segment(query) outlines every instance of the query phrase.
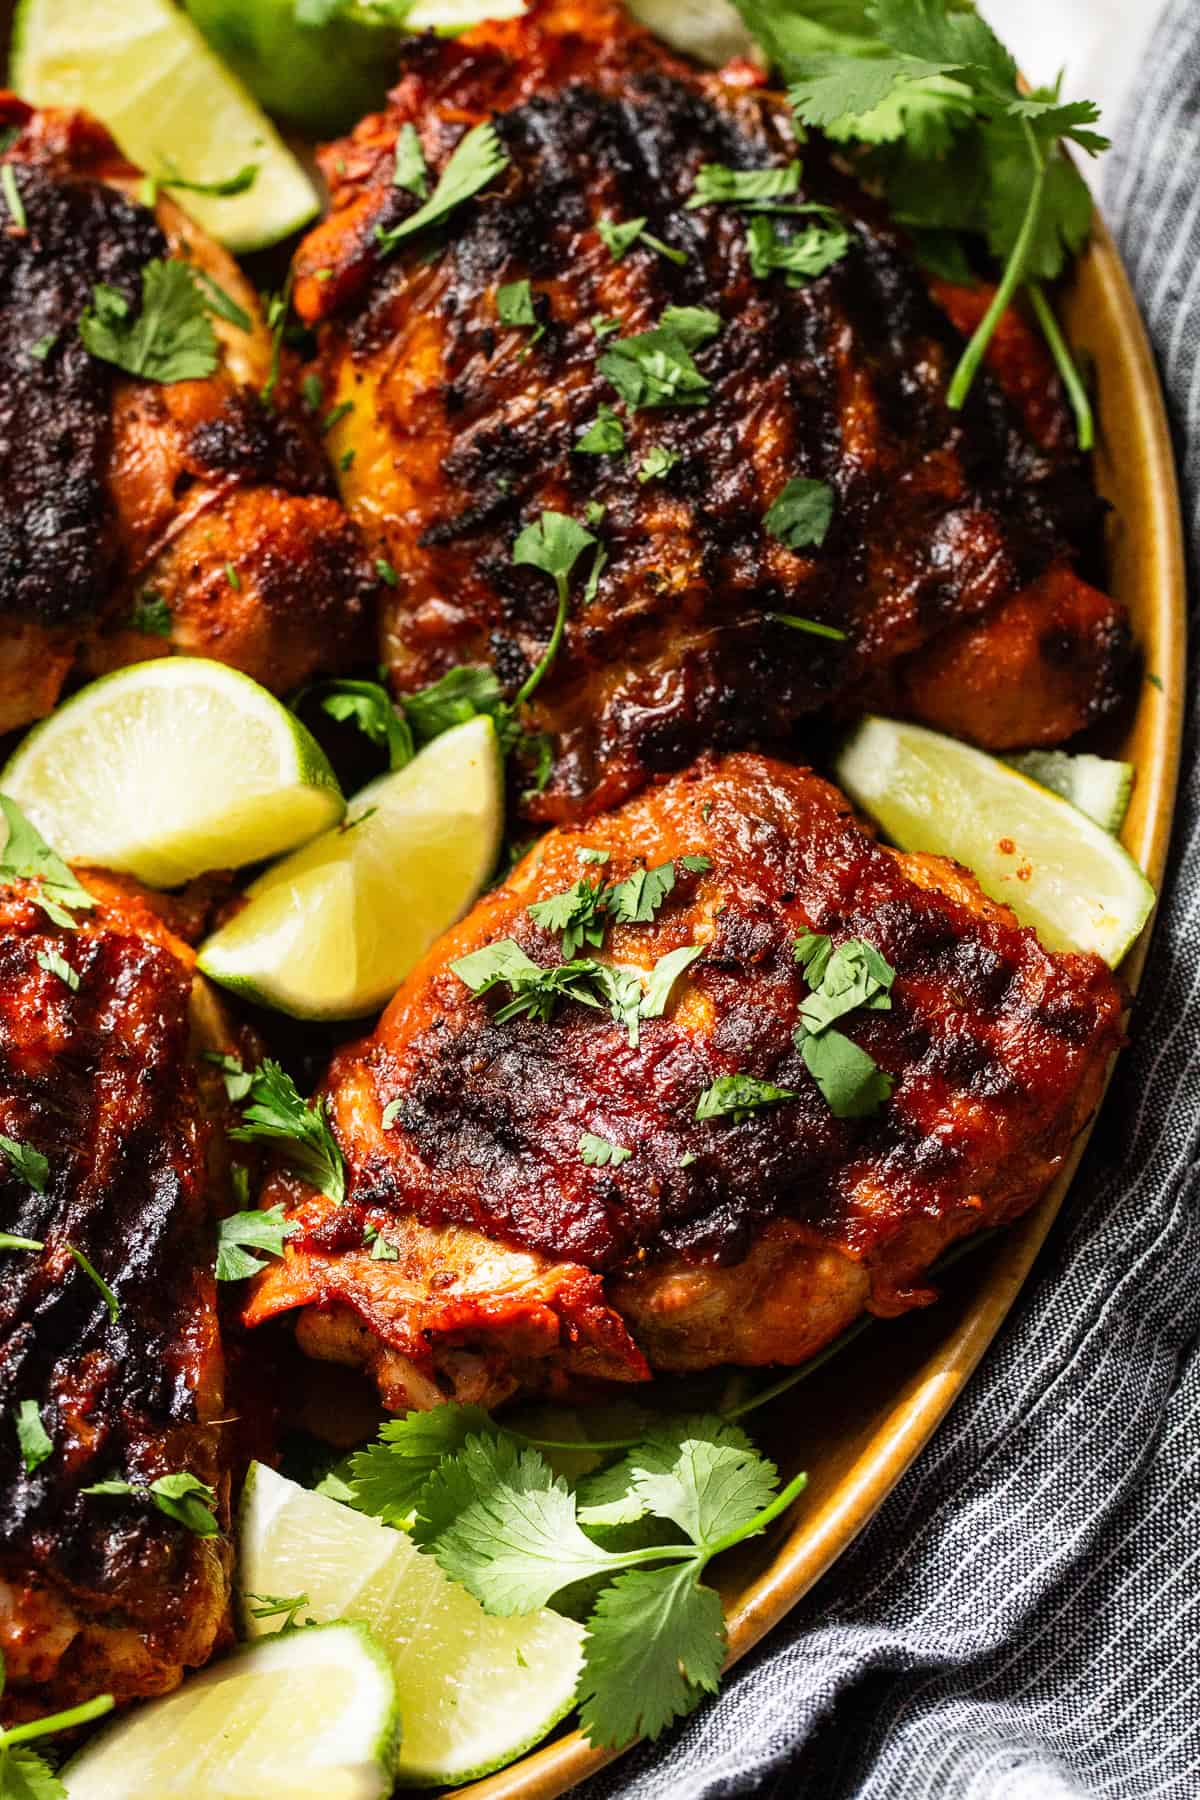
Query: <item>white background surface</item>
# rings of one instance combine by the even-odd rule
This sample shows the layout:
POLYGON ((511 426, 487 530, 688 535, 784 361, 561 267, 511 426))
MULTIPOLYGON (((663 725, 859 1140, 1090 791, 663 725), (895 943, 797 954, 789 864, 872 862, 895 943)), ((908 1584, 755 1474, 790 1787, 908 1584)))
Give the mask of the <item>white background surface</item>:
MULTIPOLYGON (((1126 99, 1133 101, 1133 83, 1143 51, 1164 0, 979 0, 980 10, 1015 56, 1027 78, 1035 84, 1050 82, 1065 67, 1064 94, 1067 99, 1093 98, 1101 107, 1101 131, 1111 137, 1126 99)), ((1103 159, 1079 158, 1094 188, 1102 175, 1103 159)))

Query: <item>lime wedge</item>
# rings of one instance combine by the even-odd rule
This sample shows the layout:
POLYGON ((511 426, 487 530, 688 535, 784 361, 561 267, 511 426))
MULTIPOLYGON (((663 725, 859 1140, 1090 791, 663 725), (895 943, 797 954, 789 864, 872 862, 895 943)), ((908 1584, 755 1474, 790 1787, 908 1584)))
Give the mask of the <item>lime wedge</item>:
POLYGON ((251 163, 258 169, 252 185, 240 194, 220 198, 186 191, 179 196, 186 211, 223 243, 240 252, 273 245, 311 219, 319 208, 318 194, 311 180, 250 94, 214 54, 195 25, 169 0, 19 0, 14 17, 11 83, 32 105, 85 108, 109 128, 127 158, 148 172, 208 183, 226 181, 251 163))
POLYGON ((998 759, 941 734, 907 723, 868 716, 860 723, 835 760, 834 775, 844 789, 902 850, 948 855, 970 868, 987 895, 1010 906, 1023 925, 1032 926, 1049 949, 1094 951, 1116 967, 1139 934, 1155 903, 1155 893, 1132 858, 1108 832, 1070 803, 998 759))
POLYGON ((341 816, 345 805, 328 762, 313 738, 292 713, 250 678, 216 661, 170 656, 127 667, 88 685, 27 735, 0 776, 0 789, 11 796, 66 860, 131 873, 153 887, 176 886, 206 871, 266 859, 303 842, 341 816))
POLYGON ((1131 764, 1083 753, 1075 754, 1052 750, 1037 750, 1004 757, 1009 765, 1070 802, 1110 833, 1118 834, 1126 814, 1133 787, 1134 770, 1131 764))
POLYGON ((240 1520, 240 1583, 245 1628, 250 1635, 278 1630, 281 1618, 254 1617, 254 1608, 269 1603, 251 1596, 307 1596, 299 1616, 325 1620, 341 1616, 363 1621, 391 1659, 405 1729, 395 1777, 405 1785, 449 1785, 476 1778, 509 1762, 546 1735, 570 1709, 581 1660, 582 1627, 552 1611, 514 1618, 489 1617, 468 1593, 444 1575, 433 1560, 418 1552, 406 1534, 253 1464, 245 1484, 240 1520))
POLYGON ((290 1631, 241 1650, 191 1678, 174 1694, 136 1709, 91 1742, 60 1773, 69 1800, 237 1800, 300 1800, 318 1793, 322 1800, 383 1800, 389 1792, 400 1722, 394 1681, 388 1660, 362 1625, 341 1623, 325 1627, 290 1631))
POLYGON ((342 823, 264 873, 247 891, 249 904, 201 947, 200 966, 212 979, 255 1000, 301 1018, 352 1018, 380 1009, 433 940, 465 913, 495 865, 503 821, 502 759, 491 720, 480 715, 434 739, 407 767, 378 779, 355 796, 342 823))

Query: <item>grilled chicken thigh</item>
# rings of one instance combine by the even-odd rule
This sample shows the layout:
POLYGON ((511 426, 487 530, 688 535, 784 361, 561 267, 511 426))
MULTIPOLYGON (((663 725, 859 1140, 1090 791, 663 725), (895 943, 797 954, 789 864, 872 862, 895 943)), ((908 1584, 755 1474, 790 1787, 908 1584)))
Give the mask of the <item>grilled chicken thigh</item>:
POLYGON ((0 124, 16 134, 2 155, 13 171, 22 216, 5 213, 0 235, 0 730, 14 728, 49 711, 72 670, 94 673, 173 649, 229 662, 282 693, 320 669, 340 669, 369 649, 368 617, 378 579, 360 540, 336 498, 321 449, 293 403, 287 379, 277 384, 274 405, 260 399, 271 378, 272 345, 254 292, 230 258, 162 194, 152 212, 138 201, 142 183, 101 127, 81 114, 32 111, 12 95, 0 98, 0 124), (77 327, 102 283, 136 309, 146 265, 164 257, 185 259, 210 278, 251 329, 213 315, 222 363, 210 377, 161 383, 123 373, 85 350, 77 327))
POLYGON ((262 1204, 284 1203, 300 1229, 252 1291, 248 1323, 300 1307, 299 1339, 311 1353, 369 1367, 390 1407, 430 1405, 449 1394, 493 1403, 520 1386, 554 1391, 578 1375, 628 1381, 722 1363, 791 1364, 809 1357, 863 1310, 890 1315, 931 1300, 928 1268, 955 1239, 1018 1215, 1044 1191, 1099 1099, 1109 1059, 1121 1040, 1122 989, 1098 958, 1050 954, 956 864, 884 849, 857 825, 844 798, 812 773, 743 752, 701 763, 578 831, 554 830, 418 965, 371 1036, 336 1055, 326 1085, 331 1121, 348 1163, 348 1199, 339 1207, 282 1173, 268 1182, 262 1204), (839 1018, 834 1054, 862 1063, 880 1087, 851 1117, 831 1100, 794 1036, 818 975, 796 959, 811 933, 882 956, 894 976, 889 992, 839 1018), (479 964, 459 960, 505 941, 543 968, 592 956, 644 984, 665 954, 699 948, 659 1009, 629 1026, 627 984, 624 1008, 564 997, 544 1015, 503 1016, 511 986, 480 993, 479 964), (533 906, 574 889, 554 914, 590 917, 577 883, 610 888, 670 862, 674 885, 650 876, 635 919, 602 924, 570 947, 533 906), (735 1074, 763 1083, 733 1111, 711 1109, 735 1074))
MULTIPOLYGON (((1034 626, 1018 669, 1024 702, 973 726, 974 692, 960 708, 968 734, 995 745, 1060 741, 1113 705, 1129 647, 1123 610, 1070 572, 1098 517, 1054 374, 1017 320, 960 414, 945 399, 976 296, 944 287, 935 299, 902 234, 815 141, 803 146, 803 184, 790 203, 833 207, 846 252, 814 276, 756 268, 750 233, 766 227, 776 250, 813 225, 811 212, 750 215, 729 204, 691 205, 701 165, 784 169, 798 154, 786 105, 743 64, 702 76, 609 6, 538 0, 523 19, 478 27, 455 42, 415 39, 388 107, 324 153, 332 210, 296 253, 296 308, 318 329, 326 405, 348 408, 332 435, 347 504, 393 572, 383 611, 382 652, 397 691, 412 691, 459 662, 492 664, 511 695, 551 641, 556 592, 544 573, 513 563, 514 538, 546 508, 589 520, 603 553, 578 565, 565 639, 530 713, 555 750, 549 787, 525 801, 531 817, 577 821, 708 748, 787 738, 799 717, 862 691, 943 634, 986 628, 1020 594, 1041 620, 1043 584, 1081 588, 1091 612, 1080 635, 1070 609, 1034 626), (395 177, 414 128, 434 180, 469 127, 492 118, 507 165, 440 228, 381 243, 420 203, 395 177), (667 307, 702 309, 690 374, 659 367, 667 391, 623 406, 602 362, 627 339, 672 322, 667 307), (782 541, 763 520, 794 478, 826 483, 833 513, 824 541, 782 541), (579 443, 607 405, 623 423, 624 450, 587 454, 579 443), (499 291, 528 281, 531 320, 505 324, 499 291), (614 254, 599 228, 641 221, 648 232, 614 254), (822 637, 783 622, 781 613, 833 629, 822 637)), ((925 714, 926 687, 901 680, 902 704, 925 714)))
POLYGON ((108 1691, 120 1701, 174 1688, 186 1668, 205 1662, 226 1628, 232 1549, 225 1533, 201 1537, 153 1506, 147 1495, 89 1495, 83 1490, 115 1477, 143 1490, 158 1477, 185 1471, 215 1491, 218 1520, 228 1529, 229 1482, 223 1418, 224 1371, 214 1295, 213 1118, 222 1100, 219 1074, 198 1059, 198 1044, 217 1030, 194 986, 191 950, 172 932, 161 909, 110 878, 85 877, 97 903, 72 930, 53 924, 37 904, 38 887, 19 882, 0 893, 0 1183, 4 1230, 42 1248, 0 1248, 0 1632, 8 1715, 44 1711, 108 1691), (31 1455, 17 1433, 18 1411, 32 1405, 49 1442, 31 1455), (71 1252, 85 1256, 114 1295, 115 1319, 103 1294, 71 1252))

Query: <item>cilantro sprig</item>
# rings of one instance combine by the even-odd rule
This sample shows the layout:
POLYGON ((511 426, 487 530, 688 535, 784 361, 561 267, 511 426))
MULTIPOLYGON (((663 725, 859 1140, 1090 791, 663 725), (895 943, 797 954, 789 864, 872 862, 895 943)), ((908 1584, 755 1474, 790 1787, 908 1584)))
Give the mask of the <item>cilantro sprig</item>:
POLYGON ((245 1279, 267 1266, 265 1257, 252 1254, 256 1250, 265 1252, 268 1256, 282 1257, 285 1240, 296 1230, 296 1224, 286 1220, 282 1205, 278 1204, 263 1210, 253 1209, 234 1213, 221 1220, 218 1227, 218 1246, 214 1277, 219 1281, 232 1281, 245 1279))
MULTIPOLYGON (((404 240, 431 226, 442 223, 454 210, 477 193, 507 166, 509 159, 491 122, 484 122, 475 126, 464 135, 446 163, 432 194, 413 214, 391 229, 377 227, 376 237, 381 255, 388 255, 404 240)), ((403 132, 397 147, 396 184, 417 193, 419 142, 414 150, 413 139, 405 139, 403 132)))
POLYGON ((0 794, 0 808, 7 825, 7 837, 0 852, 0 881, 20 879, 36 883, 38 890, 33 900, 54 923, 66 929, 76 928, 75 912, 93 910, 94 898, 80 884, 69 867, 45 841, 9 796, 0 794))
POLYGON ((104 282, 95 285, 92 301, 79 320, 79 334, 90 355, 133 375, 162 384, 209 377, 215 370, 219 360, 217 339, 208 316, 210 307, 191 267, 183 261, 156 259, 146 264, 141 273, 141 305, 135 310, 121 292, 104 282))
POLYGON ((275 1146, 291 1170, 339 1205, 345 1199, 345 1161, 329 1125, 325 1097, 305 1102, 291 1079, 278 1063, 267 1058, 253 1072, 241 1070, 240 1064, 227 1071, 227 1082, 249 1072, 251 1079, 241 1098, 242 1123, 230 1129, 229 1136, 237 1141, 275 1146))
MULTIPOLYGON (((1091 101, 1063 102, 1057 88, 1021 93, 1015 62, 981 16, 948 0, 846 0, 834 10, 782 0, 736 0, 746 22, 788 80, 790 97, 799 122, 821 129, 858 156, 869 179, 883 186, 897 218, 918 237, 938 233, 943 260, 947 233, 965 233, 1004 265, 995 296, 963 354, 949 384, 948 404, 961 409, 1002 315, 1022 284, 1054 279, 1087 238, 1092 208, 1085 184, 1062 151, 1066 143, 1094 156, 1108 141, 1092 129, 1099 115, 1091 101)), ((1090 449, 1094 430, 1082 385, 1062 338, 1049 339, 1074 408, 1080 445, 1090 449)), ((1030 295, 1044 329, 1048 308, 1030 295)))
POLYGON ((119 1477, 113 1477, 79 1490, 85 1495, 117 1498, 130 1497, 149 1502, 156 1510, 180 1524, 198 1537, 218 1536, 220 1527, 214 1513, 216 1495, 213 1488, 188 1471, 172 1471, 147 1483, 131 1482, 119 1477))
POLYGON ((572 1489, 538 1450, 473 1407, 450 1405, 385 1425, 380 1443, 351 1459, 351 1504, 392 1524, 409 1524, 418 1547, 494 1615, 509 1616, 539 1611, 584 1579, 597 1589, 586 1624, 583 1667, 577 1692, 584 1731, 596 1746, 620 1746, 641 1733, 653 1738, 715 1690, 727 1647, 721 1599, 702 1579, 712 1558, 767 1529, 804 1490, 803 1473, 781 1488, 777 1471, 737 1426, 713 1414, 650 1420, 629 1453, 572 1489), (649 1541, 627 1549, 598 1539, 615 1522, 650 1522, 649 1541))

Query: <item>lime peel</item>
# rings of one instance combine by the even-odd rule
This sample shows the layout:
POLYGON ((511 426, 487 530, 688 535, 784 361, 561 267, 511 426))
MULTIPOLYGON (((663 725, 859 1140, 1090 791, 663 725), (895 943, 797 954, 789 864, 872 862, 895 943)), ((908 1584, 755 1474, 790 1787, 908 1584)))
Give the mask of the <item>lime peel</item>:
POLYGON ((950 856, 972 870, 985 894, 1007 905, 1053 951, 1094 951, 1115 968, 1141 932, 1156 902, 1153 889, 1128 852, 1086 813, 999 759, 956 740, 914 724, 868 716, 859 723, 833 764, 835 777, 848 794, 902 850, 950 856))

